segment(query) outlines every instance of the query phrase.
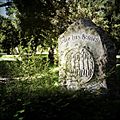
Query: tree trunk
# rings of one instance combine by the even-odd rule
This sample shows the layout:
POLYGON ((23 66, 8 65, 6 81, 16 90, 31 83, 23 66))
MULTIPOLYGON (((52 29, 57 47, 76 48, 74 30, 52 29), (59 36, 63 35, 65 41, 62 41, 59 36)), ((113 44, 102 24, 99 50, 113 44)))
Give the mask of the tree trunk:
POLYGON ((49 62, 52 66, 54 63, 54 48, 52 47, 50 47, 48 56, 49 62))

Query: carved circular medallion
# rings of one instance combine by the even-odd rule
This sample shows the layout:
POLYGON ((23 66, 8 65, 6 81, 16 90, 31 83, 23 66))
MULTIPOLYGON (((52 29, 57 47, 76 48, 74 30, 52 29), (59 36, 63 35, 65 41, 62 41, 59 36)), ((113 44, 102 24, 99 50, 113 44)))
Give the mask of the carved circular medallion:
POLYGON ((66 73, 67 79, 69 79, 74 80, 72 79, 79 81, 79 83, 85 83, 89 81, 93 76, 94 72, 94 60, 90 52, 85 48, 80 48, 82 49, 73 49, 69 50, 66 54, 66 73))

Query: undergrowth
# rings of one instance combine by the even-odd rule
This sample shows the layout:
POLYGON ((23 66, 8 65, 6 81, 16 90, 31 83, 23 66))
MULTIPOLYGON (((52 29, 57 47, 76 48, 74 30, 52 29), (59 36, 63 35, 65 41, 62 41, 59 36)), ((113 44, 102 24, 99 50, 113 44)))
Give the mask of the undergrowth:
MULTIPOLYGON (((0 86, 0 120, 48 120, 53 119, 51 120, 57 119, 64 120, 108 120, 113 119, 111 120, 116 120, 120 117, 119 113, 120 103, 120 98, 116 97, 112 97, 106 94, 98 95, 83 90, 75 91, 65 91, 61 89, 58 85, 58 70, 56 66, 51 66, 45 62, 45 61, 38 57, 31 58, 34 56, 30 56, 27 61, 24 60, 16 65, 14 63, 12 69, 8 64, 13 64, 12 63, 8 63, 5 68, 9 71, 3 74, 6 75, 9 73, 12 78, 18 77, 18 79, 11 80, 5 83, 1 83, 0 86), (10 70, 12 71, 10 73, 9 72, 10 70)), ((119 73, 119 68, 116 73, 119 73)), ((119 78, 119 74, 117 77, 119 78)))

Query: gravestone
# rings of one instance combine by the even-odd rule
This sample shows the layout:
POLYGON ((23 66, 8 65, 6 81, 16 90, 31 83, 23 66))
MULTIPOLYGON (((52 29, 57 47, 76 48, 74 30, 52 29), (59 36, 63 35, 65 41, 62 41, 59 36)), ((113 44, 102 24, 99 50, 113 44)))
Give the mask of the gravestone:
POLYGON ((78 90, 82 88, 82 89, 93 90, 98 90, 102 88, 103 88, 107 89, 107 85, 106 81, 109 75, 111 70, 115 67, 115 57, 116 57, 114 44, 112 42, 105 32, 100 28, 95 25, 91 20, 87 19, 80 19, 68 27, 68 29, 59 37, 58 42, 59 63, 59 77, 60 85, 67 89, 78 90))

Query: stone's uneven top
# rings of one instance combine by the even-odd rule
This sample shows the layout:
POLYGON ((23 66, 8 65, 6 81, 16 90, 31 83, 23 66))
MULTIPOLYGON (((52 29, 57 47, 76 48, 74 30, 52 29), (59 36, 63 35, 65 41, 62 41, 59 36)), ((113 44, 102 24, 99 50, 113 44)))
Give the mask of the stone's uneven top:
POLYGON ((68 27, 66 31, 62 34, 60 35, 59 39, 62 39, 63 37, 68 35, 72 33, 77 33, 75 32, 79 33, 77 32, 83 32, 90 33, 94 35, 98 35, 97 31, 96 30, 96 25, 89 19, 81 19, 79 20, 78 20, 68 27))

